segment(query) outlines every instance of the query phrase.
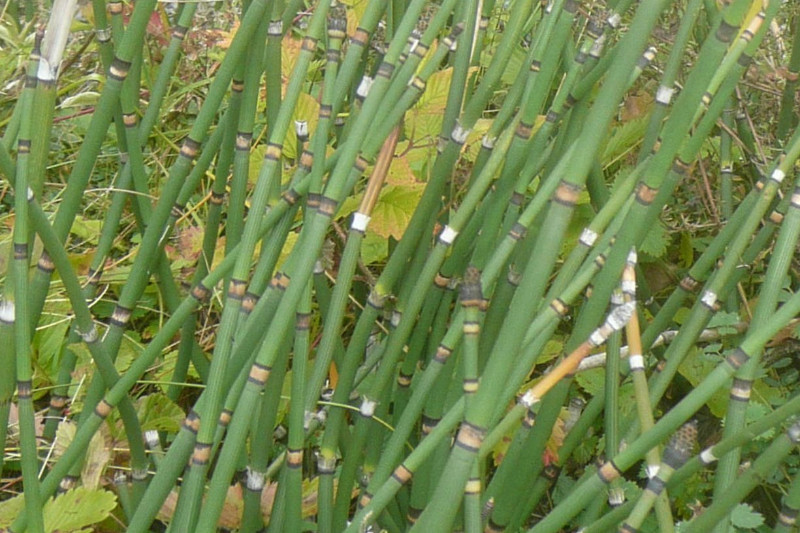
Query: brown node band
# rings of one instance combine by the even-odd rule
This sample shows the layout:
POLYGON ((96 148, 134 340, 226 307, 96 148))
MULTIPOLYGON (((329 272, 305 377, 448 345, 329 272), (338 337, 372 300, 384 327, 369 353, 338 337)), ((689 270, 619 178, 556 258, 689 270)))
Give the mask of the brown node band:
POLYGON ((248 314, 253 310, 255 306, 258 301, 259 297, 251 292, 247 292, 242 302, 241 307, 242 311, 248 314))
POLYGON ((481 490, 481 483, 479 478, 470 478, 467 482, 465 486, 464 493, 468 495, 472 495, 479 494, 481 490))
POLYGON ((199 302, 203 302, 209 296, 210 290, 200 283, 200 284, 194 286, 190 293, 193 298, 199 302))
POLYGON ((79 478, 76 476, 67 474, 60 482, 58 488, 58 492, 62 493, 72 489, 77 485, 79 478))
POLYGON ((251 370, 248 376, 248 381, 257 385, 260 387, 263 387, 267 380, 271 371, 271 367, 263 365, 259 363, 253 363, 251 370))
POLYGON ((128 322, 130 318, 131 314, 131 310, 122 306, 117 304, 109 320, 110 324, 120 327, 124 327, 128 322))
POLYGON ((235 144, 235 149, 239 151, 249 151, 250 149, 252 137, 252 133, 248 132, 238 132, 236 137, 235 144))
POLYGON ((124 126, 129 128, 131 127, 135 127, 137 123, 137 118, 135 114, 133 113, 129 113, 127 114, 123 114, 122 118, 124 126))
POLYGON ((478 427, 467 422, 463 422, 458 433, 455 444, 464 449, 474 453, 477 453, 487 430, 478 427))
POLYGON ((340 56, 340 51, 335 48, 328 48, 326 51, 326 61, 330 63, 338 63, 340 56))
POLYGON ((111 412, 113 408, 111 404, 110 404, 103 398, 97 405, 94 410, 95 415, 104 420, 111 412))
POLYGON ((212 193, 210 197, 210 203, 216 206, 220 206, 223 204, 224 200, 224 193, 220 193, 215 191, 212 191, 212 193))
POLYGON ((282 152, 282 145, 278 143, 268 143, 265 154, 265 159, 276 161, 280 160, 282 152))
POLYGON ((711 103, 713 96, 713 94, 707 91, 703 94, 703 95, 701 99, 702 103, 706 106, 707 106, 711 103))
POLYGON ((568 207, 573 207, 576 203, 580 194, 581 188, 577 186, 562 180, 554 193, 553 200, 558 203, 568 207))
POLYGON ((352 44, 361 46, 365 46, 369 39, 369 32, 361 27, 358 27, 355 32, 353 36, 351 37, 350 42, 352 44))
POLYGON ((379 77, 383 77, 387 79, 391 78, 394 69, 394 65, 386 62, 382 62, 377 71, 376 76, 379 77))
POLYGON ((690 275, 687 275, 680 281, 679 286, 687 292, 695 292, 699 286, 699 282, 690 275))
POLYGON ((365 171, 369 164, 369 161, 360 154, 359 154, 355 161, 354 166, 355 169, 362 173, 365 171))
POLYGON ((530 66, 530 70, 534 72, 539 72, 541 69, 541 65, 540 61, 536 60, 533 60, 530 66))
POLYGON ((319 109, 319 113, 318 115, 320 119, 326 119, 331 118, 332 114, 332 106, 329 104, 322 104, 319 109))
POLYGON ((554 110, 550 109, 552 110, 549 110, 546 116, 546 121, 551 123, 555 123, 559 120, 560 116, 560 114, 554 110))
POLYGON ((645 489, 657 496, 664 490, 666 486, 666 482, 662 478, 657 475, 649 480, 645 489))
POLYGON ((184 26, 176 25, 173 29, 171 33, 172 38, 179 40, 183 40, 187 34, 188 28, 184 26))
POLYGON ((450 278, 444 276, 438 271, 434 279, 434 285, 439 288, 445 289, 449 286, 450 278))
POLYGON ((32 382, 29 380, 16 381, 18 395, 19 399, 31 399, 32 395, 32 382))
POLYGON ((310 317, 311 317, 310 313, 301 313, 297 312, 296 315, 295 330, 300 331, 307 331, 310 327, 310 317))
POLYGON ((627 523, 624 523, 620 525, 620 529, 619 529, 621 533, 637 533, 638 529, 632 526, 627 523))
POLYGON ((607 461, 601 466, 597 472, 598 476, 603 483, 607 484, 619 477, 621 473, 614 463, 611 461, 607 461))
POLYGON ((358 503, 359 507, 362 508, 366 507, 371 501, 372 499, 372 495, 365 491, 361 496, 358 503))
POLYGON ((222 427, 227 427, 232 419, 232 411, 229 409, 223 409, 220 414, 218 422, 218 425, 222 427))
POLYGON ((322 196, 318 210, 318 213, 324 216, 329 217, 333 217, 338 207, 338 203, 333 199, 326 196, 322 196))
POLYGON ((303 449, 287 449, 286 454, 287 468, 299 468, 302 466, 303 454, 303 449))
POLYGON ((729 396, 731 400, 745 402, 749 402, 753 383, 749 380, 739 378, 735 378, 731 387, 730 395, 729 396))
POLYGON ((523 225, 517 222, 512 227, 509 231, 508 235, 515 241, 519 241, 524 238, 527 232, 527 228, 523 225))
POLYGON ((750 359, 750 356, 740 347, 737 348, 726 357, 726 362, 735 370, 737 370, 750 359))
POLYGON ((409 507, 406 517, 407 521, 411 524, 416 523, 418 519, 422 512, 422 510, 414 507, 409 507))
POLYGON ((434 358, 434 362, 441 363, 439 364, 444 364, 452 354, 452 350, 445 346, 440 344, 437 348, 434 358))
POLYGON ((300 197, 299 193, 294 189, 290 187, 283 193, 281 197, 289 206, 293 206, 297 201, 300 197))
POLYGON ((370 292, 370 293, 367 299, 367 304, 372 307, 378 311, 383 310, 385 297, 379 294, 374 290, 370 292))
POLYGON ((578 8, 578 2, 575 0, 568 0, 564 3, 563 8, 562 8, 564 12, 572 14, 576 13, 578 8))
POLYGON ((37 263, 37 268, 42 271, 49 274, 53 272, 55 268, 54 264, 51 259, 49 255, 45 250, 37 263))
POLYGON ((775 210, 770 213, 769 217, 769 221, 777 225, 781 224, 783 220, 784 216, 783 214, 776 210, 775 210))
POLYGON ((556 298, 550 302, 550 306, 557 315, 561 318, 565 317, 569 311, 569 307, 559 298, 556 298))
POLYGON ((800 187, 796 187, 793 191, 790 201, 791 206, 796 208, 800 207, 800 187))
POLYGON ((738 30, 737 26, 733 26, 723 19, 720 23, 720 25, 715 35, 718 40, 723 43, 729 43, 738 30))
POLYGON ((211 444, 207 443, 199 443, 199 442, 195 444, 194 450, 191 461, 193 465, 197 465, 200 466, 205 465, 209 462, 211 450, 211 444))
POLYGON ((199 430, 201 421, 199 415, 193 410, 191 410, 184 420, 182 424, 183 428, 184 428, 192 433, 197 434, 199 430))
POLYGON ((440 419, 430 417, 426 415, 423 415, 421 420, 422 424, 421 425, 422 433, 426 435, 430 433, 439 423, 440 419))
POLYGON ((318 209, 320 202, 321 198, 321 194, 317 193, 308 193, 306 199, 306 207, 309 209, 314 210, 318 209))
MULTIPOLYGON (((480 330, 480 326, 478 322, 468 321, 464 321, 463 326, 463 333, 466 335, 475 335, 479 334, 480 330)), ((462 302, 462 307, 474 307, 479 305, 480 300, 470 300, 462 302)))
POLYGON ((659 189, 650 187, 643 183, 639 183, 636 190, 636 200, 642 205, 646 206, 650 205, 655 198, 659 189))
POLYGON ((61 395, 52 395, 50 399, 49 405, 51 409, 60 411, 64 409, 68 401, 68 397, 61 395))
POLYGON ((308 150, 304 150, 301 155, 299 163, 300 167, 301 167, 307 170, 311 170, 313 163, 313 153, 309 152, 308 150))
POLYGON ((793 526, 797 522, 798 510, 785 505, 778 516, 778 521, 785 525, 789 527, 793 526))
POLYGON ((31 148, 31 140, 29 139, 19 139, 18 142, 18 153, 25 154, 29 153, 31 148))
POLYGON ((413 475, 413 473, 402 463, 393 471, 392 476, 399 484, 403 485, 410 481, 413 475))
POLYGON ((13 254, 15 260, 27 260, 28 256, 28 243, 14 243, 13 248, 13 254))
POLYGON ((197 156, 200 146, 199 142, 187 136, 184 140, 180 150, 179 155, 180 155, 189 159, 193 159, 197 156))
POLYGON ((107 3, 107 7, 109 14, 116 16, 122 14, 123 8, 121 1, 111 1, 107 3))
POLYGON ((530 138, 532 134, 533 126, 532 124, 527 124, 521 121, 520 121, 515 131, 515 135, 520 138, 526 140, 530 138))
POLYGON ((415 76, 412 80, 410 85, 415 89, 419 91, 419 92, 423 92, 426 88, 426 81, 425 81, 418 76, 415 76))
POLYGON ((304 51, 311 52, 313 53, 316 49, 317 43, 317 39, 309 36, 303 37, 301 48, 304 51))
POLYGON ((522 422, 522 425, 529 429, 533 427, 535 423, 536 415, 530 408, 526 412, 522 422))
POLYGON ((478 379, 470 378, 465 378, 462 384, 462 388, 463 392, 469 394, 473 394, 478 391, 479 383, 478 379))
POLYGON ((243 299, 246 289, 246 282, 242 280, 233 279, 230 284, 229 290, 227 295, 229 299, 232 299, 236 301, 240 301, 243 299))
POLYGON ((410 387, 412 380, 412 375, 405 374, 400 371, 397 378, 397 382, 398 386, 405 388, 410 387))

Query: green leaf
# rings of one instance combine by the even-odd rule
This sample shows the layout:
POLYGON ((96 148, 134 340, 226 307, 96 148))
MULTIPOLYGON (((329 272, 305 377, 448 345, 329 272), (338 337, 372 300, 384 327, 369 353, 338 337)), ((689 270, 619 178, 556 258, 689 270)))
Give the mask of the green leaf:
MULTIPOLYGON (((52 533, 89 532, 93 530, 87 527, 100 522, 109 517, 116 506, 116 497, 112 492, 101 489, 89 489, 81 486, 47 501, 43 513, 46 533, 52 533)), ((24 509, 24 496, 20 495, 0 503, 0 527, 7 528, 24 509)))
POLYGON ((388 240, 384 237, 380 236, 373 232, 369 231, 364 237, 361 244, 361 259, 366 266, 384 261, 388 256, 388 240))
POLYGON ((616 162, 619 158, 638 144, 643 136, 648 122, 649 116, 642 116, 642 117, 625 122, 613 129, 603 151, 602 158, 603 166, 606 167, 616 162))
POLYGON ((736 334, 736 330, 733 326, 739 322, 739 317, 737 313, 733 312, 718 311, 714 314, 709 321, 708 328, 718 328, 722 335, 736 334))
POLYGON ((166 395, 159 393, 154 393, 139 399, 137 403, 137 413, 141 423, 142 431, 154 430, 178 433, 181 422, 185 416, 181 408, 169 399, 166 395))
MULTIPOLYGON (((685 378, 695 387, 719 364, 720 356, 710 356, 696 348, 692 348, 689 354, 684 360, 679 367, 679 373, 685 378)), ((727 411, 728 399, 728 395, 725 389, 721 388, 714 393, 707 403, 713 415, 719 418, 723 417, 727 411)))
POLYGON ((659 220, 659 222, 651 226, 642 243, 639 249, 639 251, 654 258, 658 258, 664 255, 667 249, 667 245, 669 244, 669 237, 663 224, 659 220))
POLYGON ((400 186, 385 186, 373 210, 370 228, 378 235, 385 238, 391 236, 398 240, 400 240, 410 220, 422 194, 422 187, 400 186))
POLYGON ((762 514, 754 510, 749 504, 741 503, 733 509, 730 516, 731 522, 735 527, 746 529, 754 529, 759 527, 764 524, 764 518, 762 514))
POLYGON ((70 232, 91 244, 96 244, 99 238, 104 220, 99 219, 95 220, 89 220, 80 215, 77 215, 70 232))

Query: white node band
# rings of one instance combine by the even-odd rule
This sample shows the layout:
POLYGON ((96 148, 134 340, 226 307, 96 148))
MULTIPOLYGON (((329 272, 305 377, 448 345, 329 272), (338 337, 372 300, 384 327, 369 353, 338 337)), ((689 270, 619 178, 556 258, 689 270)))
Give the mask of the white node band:
POLYGON ((701 452, 700 457, 701 461, 705 464, 709 464, 717 461, 717 457, 712 453, 712 448, 707 448, 701 452))
POLYGON ((362 232, 365 232, 368 226, 371 217, 365 214, 358 212, 354 212, 353 219, 351 225, 351 229, 362 232))
POLYGON ((674 93, 674 88, 663 86, 659 86, 656 96, 656 101, 661 104, 665 105, 669 104, 674 93))
POLYGON ((370 418, 373 416, 377 405, 377 402, 371 400, 365 399, 362 403, 360 410, 360 413, 364 416, 370 418))
POLYGON ((588 228, 584 228, 578 241, 588 247, 593 246, 596 241, 598 237, 598 233, 588 228))
POLYGON ((361 81, 357 89, 357 95, 362 99, 366 98, 371 88, 374 81, 370 76, 364 76, 361 81))
POLYGON ((623 280, 621 283, 621 288, 624 293, 629 294, 635 294, 636 290, 636 282, 632 280, 623 280))
POLYGON ((471 130, 463 128, 458 122, 454 127, 451 134, 452 139, 459 144, 463 144, 466 140, 471 130))
POLYGON ((771 179, 779 183, 783 182, 782 181, 785 177, 786 173, 779 168, 776 168, 773 172, 771 176, 771 179))
POLYGON ((629 356, 629 366, 632 371, 637 370, 644 370, 645 368, 644 357, 640 354, 633 354, 629 356))
POLYGON ((589 341, 595 346, 600 346, 605 342, 606 338, 599 330, 595 330, 589 337, 589 341))
POLYGON ((2 300, 0 303, 0 322, 13 323, 15 319, 15 306, 13 301, 7 300, 2 300))
POLYGON ((717 295, 712 291, 705 291, 701 297, 701 301, 707 306, 711 308, 716 304, 717 300, 717 295))
POLYGON ((452 244, 458 234, 458 232, 448 225, 446 225, 439 236, 439 240, 448 245, 452 244))
POLYGON ((533 405, 539 401, 539 400, 529 389, 520 399, 519 403, 527 408, 529 408, 533 405))

